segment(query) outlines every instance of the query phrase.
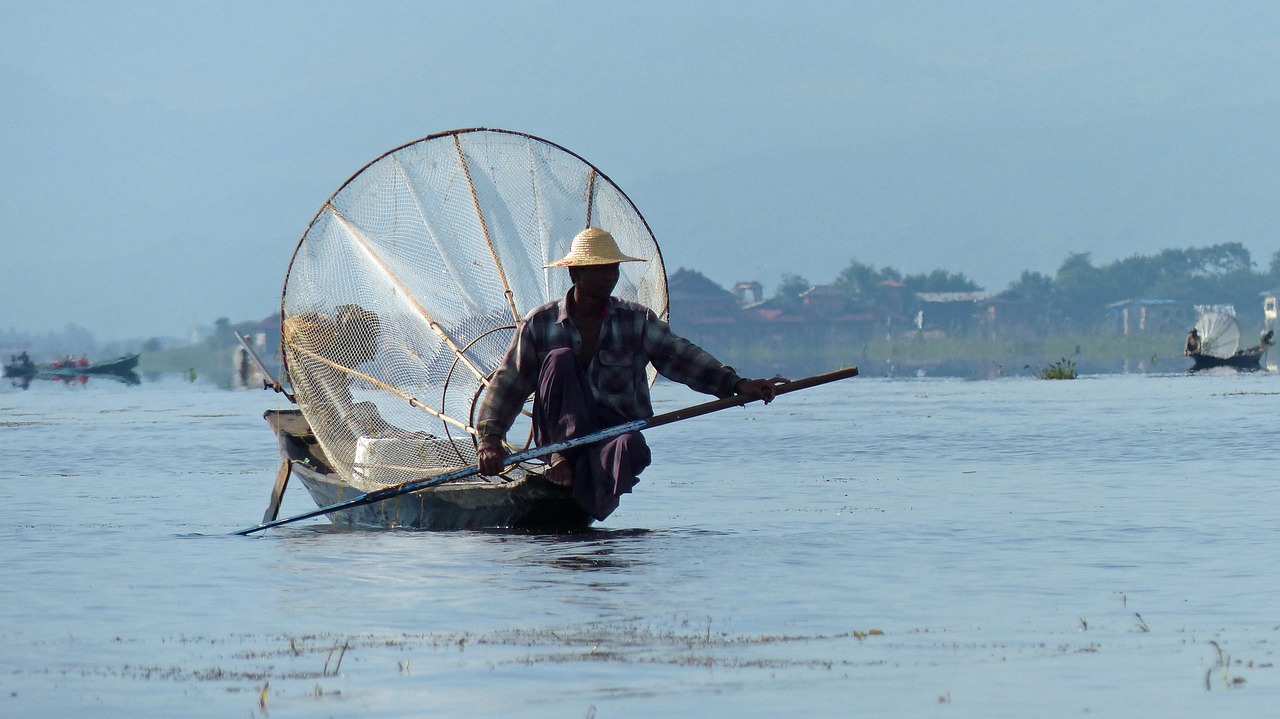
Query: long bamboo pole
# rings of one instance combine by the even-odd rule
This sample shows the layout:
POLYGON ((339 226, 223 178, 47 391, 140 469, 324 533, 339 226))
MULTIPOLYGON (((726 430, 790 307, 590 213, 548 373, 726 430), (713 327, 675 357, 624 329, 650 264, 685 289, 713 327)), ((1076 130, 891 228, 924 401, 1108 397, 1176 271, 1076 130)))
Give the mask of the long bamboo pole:
MULTIPOLYGON (((505 460, 504 465, 509 466, 535 458, 608 439, 629 432, 657 427, 733 407, 745 405, 757 399, 739 395, 735 395, 648 418, 629 422, 566 441, 531 449, 510 455, 505 460)), ((263 523, 232 533, 244 536, 268 529, 315 517, 382 501, 420 490, 477 475, 478 466, 469 466, 440 475, 416 480, 370 492, 294 516, 263 523)), ((858 367, 851 367, 782 384, 777 387, 776 394, 792 392, 856 376, 858 367)))

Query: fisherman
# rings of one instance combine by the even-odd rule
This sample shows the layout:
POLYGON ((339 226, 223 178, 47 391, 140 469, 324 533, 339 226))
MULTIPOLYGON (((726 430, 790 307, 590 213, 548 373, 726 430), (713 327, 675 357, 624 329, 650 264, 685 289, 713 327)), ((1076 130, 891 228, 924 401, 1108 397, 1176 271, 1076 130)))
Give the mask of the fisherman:
MULTIPOLYGON (((746 379, 702 349, 678 335, 648 307, 611 296, 619 278, 619 263, 647 261, 623 254, 610 232, 591 226, 574 237, 567 255, 545 267, 567 267, 572 285, 565 297, 532 310, 520 323, 505 356, 490 383, 480 407, 478 463, 481 475, 500 475, 508 452, 502 441, 526 399, 534 394, 533 419, 534 442, 541 447, 653 415, 646 368, 651 363, 662 375, 701 392, 722 397, 737 395, 770 402, 785 378, 746 379)), ((652 456, 642 435, 634 431, 581 448, 551 455, 545 475, 551 483, 571 488, 578 504, 599 521, 617 509, 620 495, 631 491, 652 456)))
POLYGON ((1184 353, 1187 356, 1192 356, 1200 354, 1202 347, 1202 343, 1197 329, 1194 326, 1190 331, 1187 338, 1184 353))

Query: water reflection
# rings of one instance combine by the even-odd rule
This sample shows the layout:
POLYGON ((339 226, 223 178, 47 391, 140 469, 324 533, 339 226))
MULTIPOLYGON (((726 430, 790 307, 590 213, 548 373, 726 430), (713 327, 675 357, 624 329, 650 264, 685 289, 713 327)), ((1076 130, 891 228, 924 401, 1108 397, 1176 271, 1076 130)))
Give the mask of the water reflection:
POLYGON ((487 532, 501 544, 518 544, 521 551, 514 553, 520 564, 530 566, 542 566, 575 571, 619 571, 652 565, 652 542, 642 541, 663 533, 643 528, 618 529, 589 529, 566 533, 542 534, 504 532, 487 532))
POLYGON ((356 528, 317 523, 299 526, 277 533, 289 537, 290 542, 305 545, 326 545, 328 538, 346 537, 345 542, 360 536, 359 542, 365 549, 390 543, 417 547, 422 543, 433 545, 434 553, 454 553, 456 557, 476 551, 488 559, 496 558, 526 567, 550 567, 560 569, 598 571, 627 570, 652 564, 651 554, 655 551, 654 541, 675 532, 637 528, 615 529, 596 528, 552 533, 525 530, 491 529, 444 531, 395 530, 356 528))
MULTIPOLYGON (((57 383, 67 386, 86 386, 91 376, 84 374, 53 374, 51 375, 27 375, 11 378, 11 386, 23 390, 28 390, 35 380, 57 383)), ((106 373, 92 375, 93 379, 104 379, 116 381, 125 385, 134 386, 141 384, 141 378, 135 371, 129 370, 116 373, 106 373)))

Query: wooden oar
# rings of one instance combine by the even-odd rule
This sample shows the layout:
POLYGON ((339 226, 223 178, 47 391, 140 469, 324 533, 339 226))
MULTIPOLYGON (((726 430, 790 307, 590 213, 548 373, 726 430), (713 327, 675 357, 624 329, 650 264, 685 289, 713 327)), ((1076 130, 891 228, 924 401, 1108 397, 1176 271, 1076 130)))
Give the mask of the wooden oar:
MULTIPOLYGON (((652 428, 754 402, 756 398, 735 395, 644 419, 636 420, 562 442, 535 448, 509 455, 504 462, 505 467, 535 458, 608 439, 629 432, 652 428)), ((420 490, 476 475, 480 469, 473 465, 435 476, 412 481, 362 494, 355 497, 291 517, 267 522, 232 533, 236 535, 246 535, 294 522, 382 501, 420 490)), ((859 373, 856 366, 781 384, 775 390, 780 395, 855 376, 859 373)))
POLYGON ((283 494, 287 486, 292 467, 292 460, 286 458, 279 469, 273 488, 269 504, 264 514, 262 522, 274 521, 278 516, 283 494))

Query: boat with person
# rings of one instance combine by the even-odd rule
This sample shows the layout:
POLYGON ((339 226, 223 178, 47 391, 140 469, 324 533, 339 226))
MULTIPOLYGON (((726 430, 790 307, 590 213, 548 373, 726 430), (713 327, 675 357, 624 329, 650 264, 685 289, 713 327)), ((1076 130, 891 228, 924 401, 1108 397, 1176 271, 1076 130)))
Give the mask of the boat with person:
POLYGON ((27 382, 33 379, 58 379, 63 380, 101 376, 119 380, 129 384, 136 384, 140 381, 135 370, 140 358, 140 354, 131 354, 104 361, 91 362, 84 356, 78 359, 70 357, 46 363, 33 363, 26 351, 16 355, 12 355, 9 362, 4 365, 3 372, 4 377, 27 382))
MULTIPOLYGON (((244 535, 323 515, 337 526, 359 528, 576 530, 594 521, 568 489, 547 480, 545 457, 625 434, 747 404, 761 397, 741 393, 533 448, 532 411, 528 403, 502 440, 509 453, 498 476, 481 476, 477 465, 479 401, 514 337, 518 322, 533 309, 564 297, 572 284, 568 274, 550 264, 568 252, 572 238, 587 227, 607 225, 622 254, 651 260, 621 264, 612 296, 646 306, 665 321, 669 315, 666 274, 655 238, 631 200, 597 168, 563 147, 523 133, 479 128, 438 133, 383 154, 351 177, 321 207, 298 242, 286 271, 281 303, 280 356, 284 382, 275 379, 249 341, 240 336, 244 350, 266 379, 263 386, 281 393, 297 407, 265 412, 281 447, 282 461, 262 523, 234 533, 244 535), (292 477, 303 483, 318 509, 278 520, 281 500, 292 477)), ((857 366, 776 385, 778 395, 858 375, 857 366)), ((658 371, 647 365, 643 379, 652 385, 658 371)))
MULTIPOLYGON (((296 402, 297 408, 268 411, 265 416, 278 437, 283 460, 263 523, 274 520, 291 477, 302 483, 319 508, 476 465, 478 403, 489 377, 498 367, 520 318, 532 309, 566 294, 568 275, 543 266, 566 253, 570 239, 586 226, 607 224, 625 252, 654 260, 622 267, 616 294, 668 316, 667 282, 659 248, 645 220, 622 190, 590 163, 559 145, 520 132, 469 128, 432 135, 390 151, 363 167, 325 201, 298 242, 286 272, 281 307, 281 365, 288 388, 273 379, 266 383, 296 402)), ((541 458, 512 464, 500 477, 469 476, 328 515, 333 524, 349 527, 435 529, 490 528, 579 529, 592 523, 568 490, 545 480, 541 458)), ((505 440, 513 453, 530 448, 529 408, 505 440)))
POLYGON ((1193 359, 1193 365, 1189 371, 1194 372, 1210 369, 1224 367, 1247 371, 1261 370, 1261 361, 1268 349, 1273 343, 1273 331, 1267 330, 1261 336, 1258 344, 1245 348, 1240 348, 1240 333, 1237 321, 1231 313, 1223 309, 1213 309, 1202 312, 1188 336, 1185 354, 1193 359))

